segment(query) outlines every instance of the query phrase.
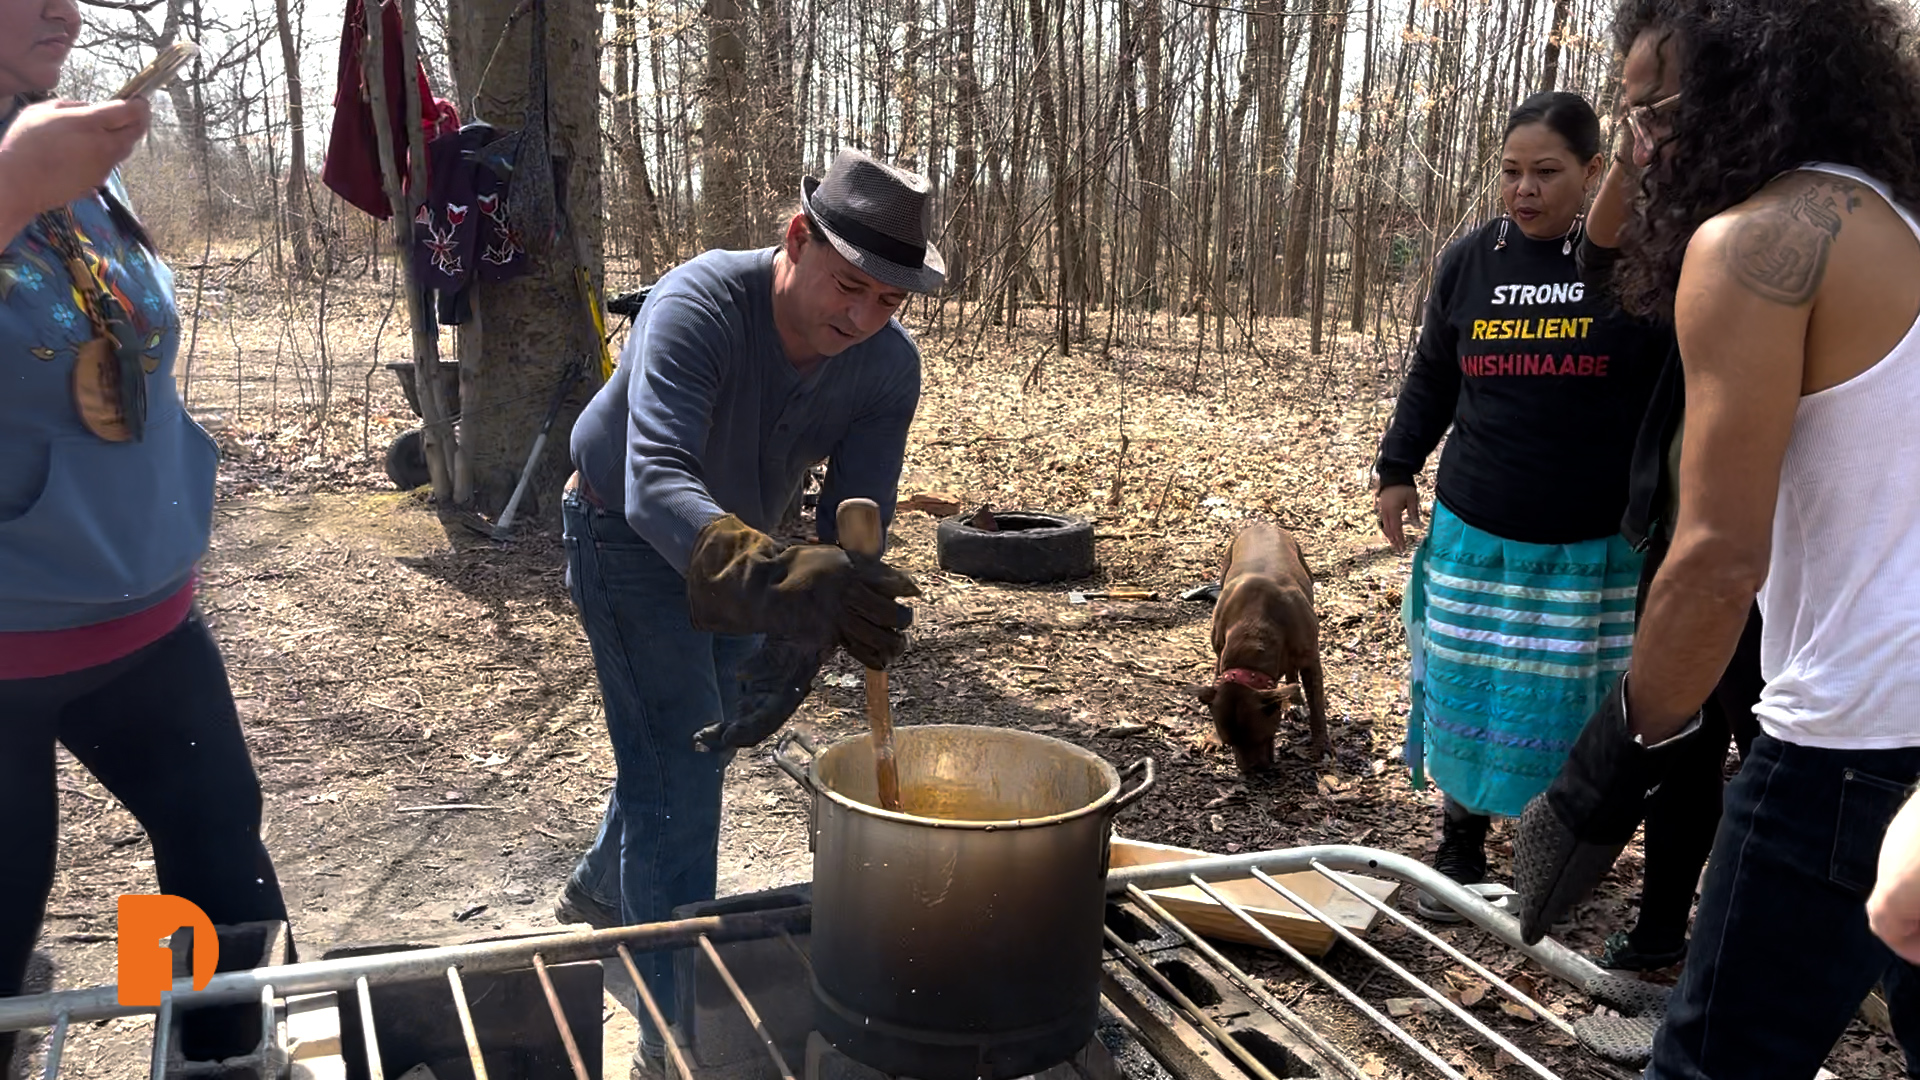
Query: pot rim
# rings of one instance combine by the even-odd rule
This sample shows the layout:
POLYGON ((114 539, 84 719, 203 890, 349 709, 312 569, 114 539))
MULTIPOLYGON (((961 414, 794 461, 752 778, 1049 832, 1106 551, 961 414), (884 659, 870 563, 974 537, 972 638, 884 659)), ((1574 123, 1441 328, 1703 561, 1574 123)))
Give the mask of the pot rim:
POLYGON ((1154 782, 1152 758, 1144 758, 1120 770, 1100 755, 1066 740, 1013 728, 960 724, 928 724, 894 729, 896 740, 903 731, 953 730, 1011 732, 1021 737, 1054 744, 1095 762, 1108 780, 1108 789, 1092 802, 1078 809, 1037 817, 991 820, 929 818, 900 811, 891 811, 856 800, 826 786, 819 776, 818 761, 826 752, 858 740, 870 739, 870 734, 853 735, 832 744, 825 751, 817 750, 805 734, 791 729, 782 734, 772 753, 773 762, 816 796, 825 797, 854 812, 889 821, 921 827, 989 832, 1042 828, 1122 809, 1143 794, 1154 782), (790 743, 799 743, 810 755, 804 766, 782 753, 790 743), (1122 793, 1125 779, 1144 771, 1146 777, 1136 790, 1122 793))

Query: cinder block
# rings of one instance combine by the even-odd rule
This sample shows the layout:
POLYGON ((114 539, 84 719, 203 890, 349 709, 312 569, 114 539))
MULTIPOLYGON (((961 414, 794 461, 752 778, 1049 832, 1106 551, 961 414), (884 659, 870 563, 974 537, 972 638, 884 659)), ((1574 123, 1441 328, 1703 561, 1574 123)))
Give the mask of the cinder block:
MULTIPOLYGON (((278 1025, 269 1005, 251 1002, 195 1006, 189 997, 177 1000, 169 1035, 167 1076, 179 1080, 277 1080, 286 1070, 286 1050, 278 1041, 278 1025)), ((216 973, 283 965, 289 961, 289 931, 285 921, 264 921, 214 926, 220 950, 216 973)), ((175 979, 192 975, 193 929, 185 926, 172 936, 175 979)))
MULTIPOLYGON (((714 1073, 712 1080, 777 1080, 778 1075, 765 1046, 716 969, 700 949, 686 949, 675 953, 676 1024, 684 1037, 692 1067, 714 1073)), ((791 1067, 804 1056, 812 1027, 814 1005, 810 969, 802 954, 809 946, 809 934, 792 934, 793 946, 780 936, 715 944, 716 951, 762 1019, 791 1067)), ((811 903, 811 886, 803 884, 678 907, 672 917, 679 919, 765 910, 811 903)))

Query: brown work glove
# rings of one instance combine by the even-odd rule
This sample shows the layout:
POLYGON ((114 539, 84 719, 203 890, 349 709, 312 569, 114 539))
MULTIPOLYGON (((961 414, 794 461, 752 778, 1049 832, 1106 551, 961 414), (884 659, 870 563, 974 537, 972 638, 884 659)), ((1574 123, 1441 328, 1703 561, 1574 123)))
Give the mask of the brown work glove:
POLYGON ((810 694, 817 674, 833 646, 823 648, 769 635, 758 650, 743 662, 737 674, 739 693, 735 714, 695 733, 695 748, 703 750, 738 749, 758 745, 782 726, 810 694))
POLYGON ((896 599, 922 595, 909 576, 875 559, 855 556, 836 546, 821 544, 793 545, 783 549, 770 537, 748 526, 735 515, 726 515, 708 524, 697 537, 686 574, 691 621, 695 629, 735 634, 760 633, 821 649, 838 643, 867 668, 884 669, 904 651, 912 613, 896 599))

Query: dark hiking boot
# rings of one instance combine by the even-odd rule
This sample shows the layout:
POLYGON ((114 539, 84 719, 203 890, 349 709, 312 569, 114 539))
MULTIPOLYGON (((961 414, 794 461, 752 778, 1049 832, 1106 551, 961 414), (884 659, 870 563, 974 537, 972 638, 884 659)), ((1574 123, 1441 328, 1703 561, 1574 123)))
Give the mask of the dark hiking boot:
MULTIPOLYGON (((1480 884, 1486 880, 1488 869, 1485 844, 1491 823, 1490 816, 1474 814, 1449 797, 1444 800, 1442 838, 1433 863, 1434 868, 1451 880, 1462 885, 1480 884)), ((1435 922, 1456 923, 1465 918, 1436 897, 1421 889, 1415 896, 1415 909, 1422 916, 1435 922)))
POLYGON ((607 904, 592 896, 579 886, 575 879, 570 877, 554 907, 554 918, 562 925, 585 923, 598 931, 622 925, 619 911, 613 906, 607 904))
POLYGON ((1608 970, 1642 972, 1655 971, 1674 966, 1686 958, 1687 944, 1684 939, 1676 946, 1642 949, 1632 940, 1632 935, 1624 931, 1617 931, 1608 937, 1595 961, 1598 966, 1608 970))

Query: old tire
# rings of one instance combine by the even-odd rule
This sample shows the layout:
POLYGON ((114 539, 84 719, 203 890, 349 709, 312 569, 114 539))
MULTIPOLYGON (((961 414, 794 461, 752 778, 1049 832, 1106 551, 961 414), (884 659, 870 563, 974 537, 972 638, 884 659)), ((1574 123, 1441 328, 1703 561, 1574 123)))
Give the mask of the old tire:
POLYGON ((1096 567, 1092 524, 1085 519, 1032 511, 994 512, 999 532, 976 529, 959 516, 943 519, 937 527, 936 542, 938 561, 940 568, 975 579, 1015 583, 1041 583, 1088 577, 1096 567))
POLYGON ((431 477, 424 453, 424 429, 416 427, 408 430, 396 438, 390 446, 385 459, 385 470, 391 482, 400 490, 411 490, 430 483, 431 477))

